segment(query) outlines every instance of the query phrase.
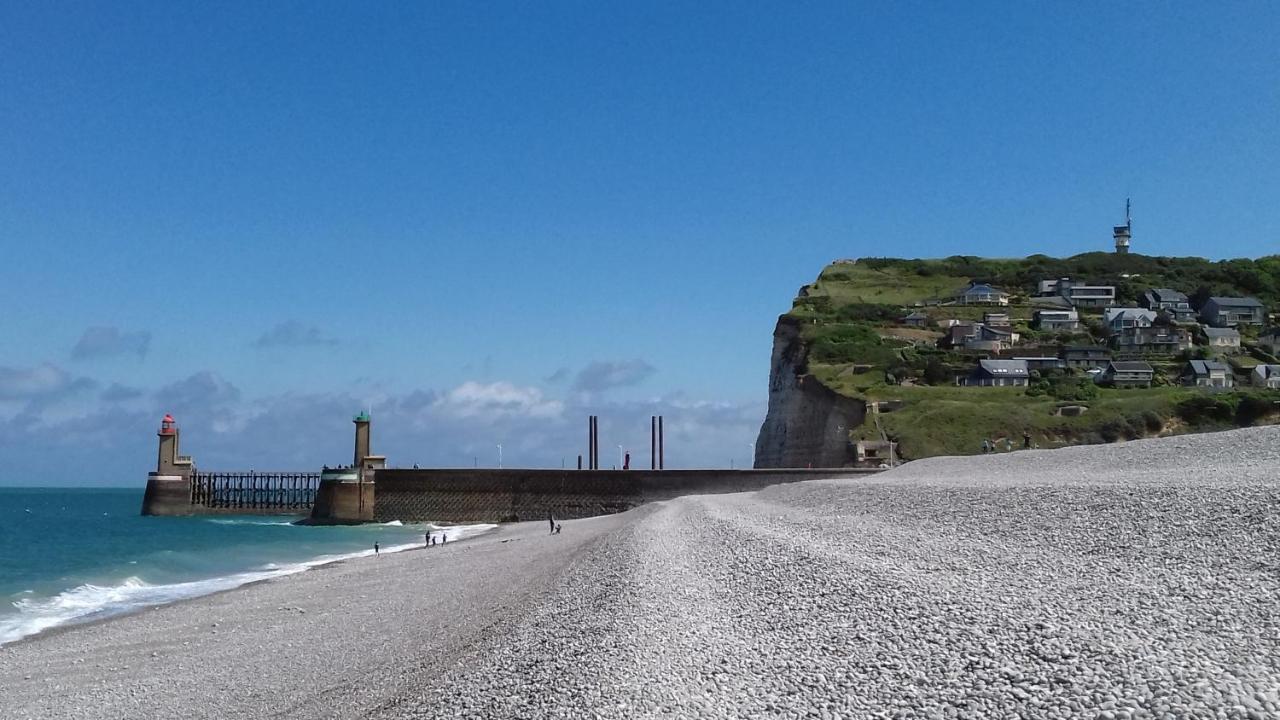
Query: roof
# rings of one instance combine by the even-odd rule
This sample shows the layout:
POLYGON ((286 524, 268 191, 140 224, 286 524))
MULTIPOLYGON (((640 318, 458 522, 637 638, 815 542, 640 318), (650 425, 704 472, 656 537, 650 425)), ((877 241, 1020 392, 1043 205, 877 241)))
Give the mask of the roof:
POLYGON ((1188 296, 1181 292, 1170 288, 1153 288, 1147 291, 1152 294, 1159 302, 1182 302, 1188 300, 1188 296))
POLYGON ((1009 294, 985 283, 976 283, 971 285, 962 292, 962 294, 979 293, 1009 294))
POLYGON ((1121 372, 1133 372, 1154 373, 1154 370, 1149 363, 1142 361, 1111 361, 1110 366, 1114 371, 1121 372))
POLYGON ((1224 297, 1214 296, 1209 298, 1208 302, 1212 302, 1218 305, 1244 306, 1253 307, 1263 307, 1262 303, 1254 297, 1224 297))
POLYGON ((1110 323, 1114 320, 1126 316, 1131 316, 1135 318, 1144 318, 1153 322, 1156 317, 1156 312, 1145 308, 1127 307, 1109 307, 1104 310, 1104 318, 1105 322, 1110 323))
POLYGON ((1029 377, 1029 373, 1027 364, 1025 360, 996 360, 984 359, 979 361, 979 365, 980 369, 994 376, 1003 377, 1029 377))
POLYGON ((1260 364, 1254 367, 1254 372, 1264 378, 1276 377, 1280 376, 1280 365, 1274 364, 1260 364))
POLYGON ((1240 336, 1237 330, 1230 328, 1223 328, 1205 327, 1203 330, 1207 338, 1239 338, 1240 336))
POLYGON ((1228 369, 1226 365, 1220 362, 1203 360, 1190 360, 1189 363, 1194 373, 1198 375, 1207 375, 1214 371, 1226 372, 1228 369))

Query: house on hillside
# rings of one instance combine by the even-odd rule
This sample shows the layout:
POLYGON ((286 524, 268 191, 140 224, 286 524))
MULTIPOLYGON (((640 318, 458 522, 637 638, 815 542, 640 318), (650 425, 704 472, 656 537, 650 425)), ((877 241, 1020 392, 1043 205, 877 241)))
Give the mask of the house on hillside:
POLYGON ((1234 386, 1234 377, 1229 367, 1225 363, 1198 359, 1189 361, 1182 371, 1181 380, 1184 385, 1190 386, 1220 388, 1229 388, 1234 386))
POLYGON ((1037 285, 1037 295, 1041 297, 1060 296, 1059 287, 1063 284, 1070 284, 1070 278, 1059 278, 1061 279, 1044 280, 1040 280, 1037 285))
POLYGON ((1280 389, 1280 365, 1274 364, 1261 364, 1256 366, 1251 373, 1251 384, 1256 387, 1271 389, 1280 389))
POLYGON ((1201 320, 1206 324, 1217 327, 1229 327, 1243 324, 1254 325, 1262 325, 1266 319, 1264 307, 1260 301, 1251 297, 1219 297, 1215 296, 1209 298, 1201 308, 1200 313, 1201 320))
POLYGON ((1150 364, 1142 361, 1110 361, 1096 379, 1097 383, 1119 388, 1128 387, 1150 387, 1154 376, 1154 370, 1150 364))
POLYGON ((1076 331, 1080 328, 1079 314, 1075 309, 1069 310, 1038 310, 1033 313, 1033 323, 1036 328, 1043 331, 1076 331))
POLYGON ((1152 326, 1156 318, 1156 312, 1148 309, 1123 307, 1109 307, 1104 310, 1103 317, 1104 322, 1112 334, 1117 333, 1126 328, 1143 328, 1152 326))
POLYGON ((1072 284, 1062 291, 1061 295, 1076 307, 1106 307, 1114 304, 1116 296, 1116 287, 1107 285, 1094 285, 1072 284))
POLYGON ((1029 381, 1029 370, 1025 361, 1017 360, 993 360, 985 359, 979 361, 978 365, 969 376, 964 379, 964 386, 1026 386, 1029 381))
POLYGON ((969 287, 959 293, 956 298, 956 303, 967 305, 1008 305, 1010 294, 985 283, 972 283, 969 287))
POLYGON ((1057 295, 1074 307, 1106 307, 1114 304, 1116 296, 1116 290, 1114 286, 1106 285, 1092 285, 1073 280, 1069 278, 1060 278, 1056 280, 1042 280, 1037 283, 1037 294, 1042 297, 1057 295))
POLYGON ((1011 327, 1011 320, 1008 312, 984 312, 983 317, 983 324, 989 327, 1002 328, 1007 328, 1011 327))
POLYGON ((1026 357, 1014 357, 1013 360, 1025 362, 1029 371, 1054 370, 1065 369, 1066 365, 1062 359, 1055 357, 1032 356, 1026 357))
POLYGON ((1111 351, 1105 346, 1083 345, 1081 346, 1064 346, 1060 352, 1060 355, 1067 367, 1077 369, 1087 369, 1103 367, 1111 360, 1111 351))
POLYGON ((1172 354, 1192 348, 1193 343, 1191 334, 1184 328, 1156 326, 1135 326, 1122 329, 1110 337, 1110 344, 1117 354, 1172 354))
POLYGON ((1190 309, 1189 298, 1183 292, 1167 288, 1153 288, 1144 292, 1143 296, 1144 306, 1152 310, 1184 308, 1190 309))
POLYGON ((1272 328, 1261 333, 1258 339, 1258 344, 1269 351, 1272 355, 1280 354, 1280 328, 1272 328))
POLYGON ((982 323, 961 323, 949 327, 945 335, 939 342, 939 346, 946 349, 998 352, 1018 342, 1021 335, 1006 328, 992 327, 982 323))
POLYGON ((1206 326, 1201 329, 1206 338, 1208 346, 1213 350, 1218 352, 1229 353, 1239 352, 1241 345, 1241 337, 1239 332, 1232 328, 1222 328, 1206 326))
POLYGON ((1143 296, 1144 306, 1151 310, 1162 313, 1172 321, 1180 323, 1194 321, 1196 314, 1194 309, 1190 305, 1188 297, 1179 291, 1167 288, 1154 288, 1146 291, 1143 296))
POLYGON ((901 319, 902 324, 909 327, 928 327, 931 323, 929 315, 921 311, 916 310, 910 313, 901 319))

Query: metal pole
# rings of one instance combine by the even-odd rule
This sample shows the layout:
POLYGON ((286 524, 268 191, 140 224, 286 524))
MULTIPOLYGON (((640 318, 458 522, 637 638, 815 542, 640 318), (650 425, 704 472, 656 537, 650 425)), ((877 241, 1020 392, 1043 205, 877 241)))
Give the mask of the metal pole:
POLYGON ((663 416, 658 416, 658 469, 661 470, 665 469, 664 458, 664 439, 663 416))
POLYGON ((651 470, 656 469, 657 465, 656 438, 656 416, 651 416, 651 470))

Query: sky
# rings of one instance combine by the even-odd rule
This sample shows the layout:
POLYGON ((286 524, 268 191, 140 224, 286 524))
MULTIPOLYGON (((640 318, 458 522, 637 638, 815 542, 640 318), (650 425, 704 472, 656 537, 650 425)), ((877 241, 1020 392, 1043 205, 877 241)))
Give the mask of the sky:
POLYGON ((1134 252, 1219 258, 1275 254, 1280 242, 1280 7, 1272 3, 550 2, 0 3, 0 485, 141 485, 155 461, 155 429, 164 411, 177 416, 185 451, 204 469, 307 469, 349 460, 353 414, 367 407, 374 417, 374 448, 398 466, 494 466, 501 443, 506 466, 572 466, 586 445, 586 416, 601 416, 602 463, 614 464, 618 444, 647 465, 649 416, 665 415, 669 467, 743 465, 765 414, 772 326, 799 289, 836 257, 1065 254, 1108 249, 1127 197, 1134 198, 1134 252))

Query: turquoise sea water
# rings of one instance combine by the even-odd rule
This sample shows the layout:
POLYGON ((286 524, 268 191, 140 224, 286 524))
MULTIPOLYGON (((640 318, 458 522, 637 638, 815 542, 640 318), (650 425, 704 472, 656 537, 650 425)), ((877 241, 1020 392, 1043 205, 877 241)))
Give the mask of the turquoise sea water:
MULTIPOLYGON (((95 619, 235 587, 252 581, 299 572, 326 562, 371 553, 375 540, 385 553, 423 544, 423 534, 435 526, 390 524, 334 527, 310 527, 291 524, 298 516, 220 516, 165 518, 139 516, 142 490, 104 489, 0 488, 0 645, 51 627, 95 619)), ((450 540, 486 531, 493 526, 448 527, 450 540)))

